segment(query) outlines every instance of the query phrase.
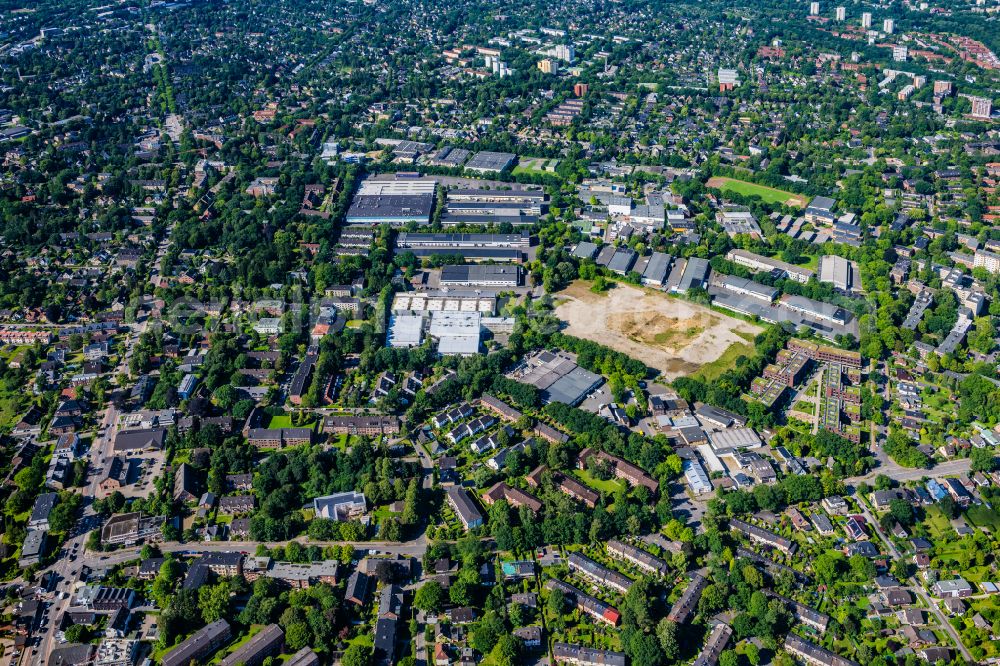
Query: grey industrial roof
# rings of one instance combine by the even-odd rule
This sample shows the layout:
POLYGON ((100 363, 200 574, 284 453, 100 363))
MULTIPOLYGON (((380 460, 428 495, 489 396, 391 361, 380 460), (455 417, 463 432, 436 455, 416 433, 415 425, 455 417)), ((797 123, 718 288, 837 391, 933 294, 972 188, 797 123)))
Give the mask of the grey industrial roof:
POLYGON ((573 256, 584 259, 593 259, 599 249, 597 244, 587 241, 581 241, 572 252, 573 256))
POLYGON ((720 281, 721 286, 735 292, 742 292, 769 301, 773 301, 779 293, 777 289, 748 279, 726 275, 720 281))
POLYGON ((434 200, 433 194, 395 195, 362 195, 358 194, 354 199, 347 213, 347 219, 411 219, 417 221, 428 221, 433 208, 434 200))
POLYGON ((441 220, 442 226, 457 226, 465 224, 480 225, 499 224, 510 224, 514 226, 531 226, 539 221, 538 215, 519 212, 515 214, 506 214, 502 212, 479 213, 463 211, 455 212, 447 210, 442 215, 441 220))
POLYGON ((642 276, 644 280, 656 282, 660 284, 666 281, 668 271, 672 256, 659 252, 653 252, 650 257, 642 276))
POLYGON ((441 278, 441 283, 458 282, 467 282, 471 283, 480 282, 509 281, 519 282, 520 278, 520 266, 472 265, 451 265, 442 267, 441 278))
POLYGON ((446 244, 463 247, 488 245, 492 246, 501 245, 522 246, 528 236, 527 232, 508 234, 449 233, 423 233, 401 232, 397 238, 397 247, 418 247, 426 245, 435 245, 446 244))
POLYGON ((845 258, 834 255, 824 255, 820 261, 820 281, 831 283, 838 288, 847 289, 853 289, 853 268, 851 262, 845 258))
POLYGON ((542 392, 542 397, 548 402, 559 402, 573 406, 577 405, 585 398, 587 394, 599 385, 603 380, 601 376, 579 367, 577 367, 568 373, 557 379, 542 392))
POLYGON ((495 152, 489 151, 482 151, 475 154, 472 158, 464 167, 469 170, 492 171, 501 171, 513 161, 516 156, 510 153, 495 152))
POLYGON ((598 265, 607 266, 614 256, 617 250, 613 245, 608 245, 601 248, 595 259, 595 260, 598 265))
POLYGON ((836 202, 833 198, 822 196, 817 196, 813 198, 808 207, 821 210, 830 211, 835 206, 836 202))
POLYGON ((760 438, 752 428, 730 428, 720 431, 709 433, 708 436, 714 450, 740 448, 748 448, 759 447, 762 443, 760 438))
POLYGON ((617 272, 624 274, 630 270, 635 262, 638 255, 635 251, 629 248, 619 248, 615 253, 608 265, 608 269, 617 272))
POLYGON ((849 317, 848 313, 842 308, 838 306, 802 296, 786 294, 781 298, 781 302, 787 306, 805 313, 811 315, 838 322, 846 322, 849 317))
POLYGON ((683 293, 694 287, 699 286, 706 279, 710 266, 708 260, 701 258, 693 257, 688 259, 677 290, 683 293))
POLYGON ((443 148, 431 157, 431 161, 443 163, 449 166, 460 166, 471 153, 467 149, 455 148, 449 146, 443 148))
POLYGON ((409 252, 418 258, 440 255, 450 255, 459 256, 469 260, 491 260, 509 262, 520 262, 524 256, 520 250, 512 248, 491 248, 477 247, 473 248, 463 247, 426 247, 424 248, 399 248, 398 253, 409 252))

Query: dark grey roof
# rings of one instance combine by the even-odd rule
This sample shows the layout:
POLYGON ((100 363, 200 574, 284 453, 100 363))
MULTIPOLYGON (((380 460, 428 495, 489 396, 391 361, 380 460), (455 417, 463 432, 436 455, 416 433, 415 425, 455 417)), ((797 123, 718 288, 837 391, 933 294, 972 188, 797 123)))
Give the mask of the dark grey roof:
POLYGON ((835 206, 836 202, 833 198, 822 196, 815 196, 809 204, 809 208, 812 208, 820 210, 830 211, 835 206))
POLYGON ((619 248, 614 255, 608 264, 607 269, 624 274, 628 272, 634 264, 638 256, 636 252, 630 248, 619 248))
POLYGON ((403 219, 427 222, 433 209, 434 197, 432 193, 408 195, 357 195, 347 213, 348 220, 354 220, 363 219, 377 221, 383 219, 403 219))
POLYGON ((345 592, 345 599, 350 600, 355 600, 363 606, 367 599, 370 581, 370 577, 359 571, 354 571, 348 579, 345 592))
POLYGON ((91 663, 93 655, 94 646, 87 644, 68 644, 55 647, 51 652, 48 659, 48 664, 55 666, 76 666, 91 663))
POLYGON ((466 524, 477 522, 483 521, 482 515, 471 499, 468 494, 463 488, 457 486, 453 486, 447 489, 448 496, 452 499, 453 505, 460 514, 466 524))
POLYGON ((696 257, 693 257, 688 259, 677 290, 681 292, 685 292, 692 288, 701 286, 708 274, 710 267, 708 260, 696 257))
POLYGON ((230 625, 224 620, 217 620, 197 631, 193 635, 165 654, 161 660, 162 666, 185 666, 193 660, 199 660, 210 652, 214 646, 218 646, 227 639, 231 632, 230 625))
POLYGON ((520 266, 497 266, 491 265, 485 266, 454 265, 442 267, 441 283, 475 283, 505 281, 520 282, 520 266))
POLYGON ((583 259, 593 259, 599 248, 597 244, 587 241, 581 241, 572 252, 573 256, 583 259))
POLYGON ((163 448, 165 438, 166 430, 161 428, 154 429, 132 430, 119 432, 116 436, 114 446, 114 451, 126 451, 152 449, 159 450, 163 448))
POLYGON ((38 496, 35 501, 29 521, 29 525, 48 521, 49 515, 54 507, 58 499, 57 493, 45 493, 38 496))
POLYGON ((376 663, 383 664, 391 664, 395 662, 395 644, 397 629, 397 619, 386 617, 377 620, 375 628, 374 643, 376 663))
POLYGON ((228 655, 220 662, 220 666, 236 666, 240 664, 257 664, 262 658, 277 652, 284 639, 284 631, 276 624, 270 624, 253 636, 245 643, 228 655))
POLYGON ((653 252, 650 257, 642 276, 643 280, 655 282, 661 284, 666 281, 668 270, 672 259, 671 256, 660 252, 653 252))

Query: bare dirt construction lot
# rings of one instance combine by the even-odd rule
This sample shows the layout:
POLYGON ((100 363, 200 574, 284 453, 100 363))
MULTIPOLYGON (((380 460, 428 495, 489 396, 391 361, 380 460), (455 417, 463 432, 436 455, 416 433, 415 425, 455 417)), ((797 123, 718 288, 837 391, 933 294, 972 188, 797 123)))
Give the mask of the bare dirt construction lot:
POLYGON ((705 307, 652 290, 619 284, 603 294, 592 293, 588 282, 577 281, 555 296, 557 304, 555 315, 568 324, 564 332, 570 335, 598 342, 630 356, 661 372, 667 380, 695 372, 704 365, 716 361, 733 345, 744 345, 763 330, 759 327, 719 313, 705 307))

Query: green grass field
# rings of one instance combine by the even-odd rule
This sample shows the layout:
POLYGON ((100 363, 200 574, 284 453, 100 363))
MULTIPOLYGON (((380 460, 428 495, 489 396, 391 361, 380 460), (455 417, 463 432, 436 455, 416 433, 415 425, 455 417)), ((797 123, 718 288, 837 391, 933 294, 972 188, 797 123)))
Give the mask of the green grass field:
POLYGON ((293 424, 291 415, 285 415, 275 416, 271 417, 267 427, 272 429, 279 428, 290 428, 297 427, 314 428, 317 422, 314 416, 315 415, 307 414, 309 418, 300 425, 293 424))
POLYGON ((391 511, 388 505, 383 505, 385 506, 378 507, 373 513, 376 523, 379 523, 389 518, 398 517, 402 514, 391 511))
POLYGON ((594 477, 586 470, 577 470, 573 472, 582 482, 594 489, 606 493, 613 493, 626 487, 625 483, 616 479, 605 480, 601 480, 594 477))
POLYGON ((273 416, 268 423, 268 428, 274 429, 279 428, 289 428, 293 427, 290 415, 282 415, 280 416, 273 416))
POLYGON ((934 540, 939 541, 944 539, 953 532, 950 522, 944 514, 942 510, 936 505, 932 505, 925 508, 925 518, 924 522, 934 540))
POLYGON ((724 192, 729 191, 745 196, 758 196, 766 203, 791 205, 804 208, 808 201, 802 196, 794 193, 749 182, 725 177, 713 177, 707 182, 707 187, 720 189, 724 192))
POLYGON ((984 527, 995 533, 1000 529, 1000 514, 995 510, 982 505, 974 505, 968 509, 965 515, 968 521, 979 527, 984 527))
POLYGON ((702 381, 711 381, 716 379, 735 365, 737 359, 742 355, 749 357, 753 355, 753 348, 751 344, 735 343, 728 348, 717 359, 702 366, 691 376, 702 381))

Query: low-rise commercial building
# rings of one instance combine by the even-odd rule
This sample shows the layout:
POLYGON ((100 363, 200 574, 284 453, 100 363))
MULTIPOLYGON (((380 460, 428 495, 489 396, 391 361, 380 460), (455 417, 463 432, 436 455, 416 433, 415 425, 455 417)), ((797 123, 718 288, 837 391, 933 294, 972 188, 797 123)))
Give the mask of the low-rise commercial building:
POLYGON ((443 267, 441 271, 440 283, 442 287, 449 286, 482 286, 487 287, 510 288, 520 286, 522 278, 522 272, 520 266, 481 265, 453 265, 443 267))
POLYGON ((106 545, 114 545, 131 546, 143 541, 158 541, 162 539, 162 527, 166 518, 162 516, 145 516, 140 512, 127 513, 115 515, 108 519, 101 531, 101 542, 106 545))
POLYGON ((313 508, 317 518, 339 521, 346 521, 359 517, 365 513, 367 509, 366 497, 363 493, 350 491, 319 497, 313 499, 313 508))

